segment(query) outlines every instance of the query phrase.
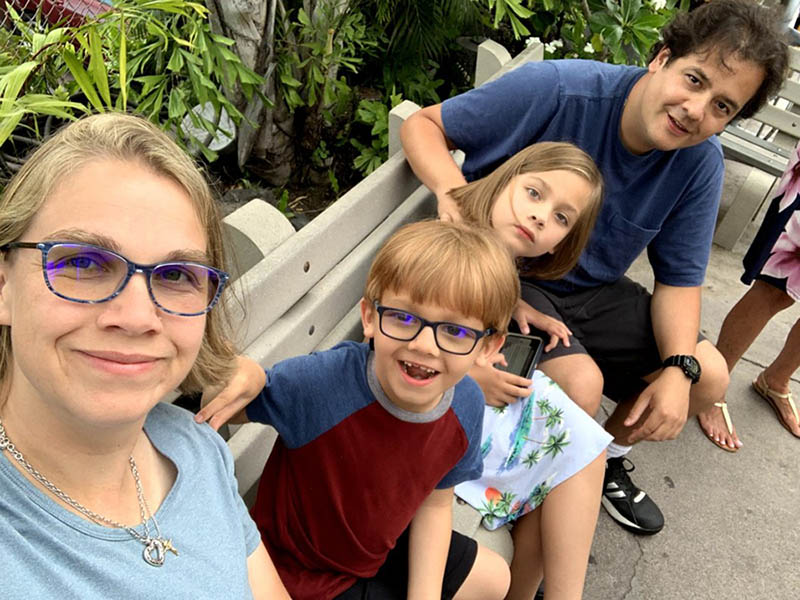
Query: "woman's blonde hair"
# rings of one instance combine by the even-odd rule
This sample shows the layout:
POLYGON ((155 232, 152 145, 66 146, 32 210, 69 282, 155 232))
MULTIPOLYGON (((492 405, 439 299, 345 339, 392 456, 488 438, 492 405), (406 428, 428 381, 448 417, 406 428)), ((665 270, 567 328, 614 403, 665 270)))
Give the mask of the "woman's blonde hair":
POLYGON ((380 301, 383 294, 389 291, 408 294, 414 303, 439 305, 480 320, 486 328, 492 328, 499 334, 505 334, 514 308, 520 296, 519 278, 508 250, 492 230, 463 224, 438 221, 423 221, 403 226, 379 250, 371 266, 367 279, 364 296, 369 302, 380 301))
MULTIPOLYGON (((51 195, 57 185, 93 161, 118 160, 140 164, 160 176, 167 177, 182 187, 192 201, 207 237, 207 252, 212 267, 224 269, 226 264, 220 214, 206 179, 191 159, 164 133, 151 123, 141 118, 118 113, 106 113, 83 118, 66 126, 35 151, 9 183, 0 199, 0 246, 18 240, 26 231, 37 212, 51 195)), ((228 317, 223 293, 220 303, 207 315, 204 337, 198 356, 191 370, 180 386, 183 392, 195 392, 210 384, 226 381, 233 370, 235 353, 229 338, 228 317)), ((10 326, 0 326, 0 381, 6 380, 12 360, 10 326)))
POLYGON ((495 203, 514 177, 527 173, 560 170, 570 171, 584 178, 589 184, 592 190, 586 209, 582 211, 573 227, 552 253, 538 257, 518 259, 520 274, 541 279, 557 279, 567 274, 576 264, 580 255, 588 241, 600 209, 603 193, 603 178, 595 163, 588 154, 573 144, 562 142, 540 142, 522 149, 487 176, 463 186, 450 190, 449 195, 458 203, 463 218, 468 222, 492 228, 491 216, 495 203))

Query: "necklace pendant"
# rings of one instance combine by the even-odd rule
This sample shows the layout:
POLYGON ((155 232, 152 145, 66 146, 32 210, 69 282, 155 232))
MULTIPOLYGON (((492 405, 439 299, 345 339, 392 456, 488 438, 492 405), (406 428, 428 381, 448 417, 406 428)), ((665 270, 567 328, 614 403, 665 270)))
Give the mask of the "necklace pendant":
POLYGON ((143 557, 146 562, 152 566, 157 567, 163 566, 165 559, 165 545, 160 539, 152 538, 148 540, 143 552, 143 557))
POLYGON ((173 546, 171 538, 163 541, 163 546, 165 551, 167 551, 172 552, 175 556, 179 556, 179 553, 177 549, 173 546))

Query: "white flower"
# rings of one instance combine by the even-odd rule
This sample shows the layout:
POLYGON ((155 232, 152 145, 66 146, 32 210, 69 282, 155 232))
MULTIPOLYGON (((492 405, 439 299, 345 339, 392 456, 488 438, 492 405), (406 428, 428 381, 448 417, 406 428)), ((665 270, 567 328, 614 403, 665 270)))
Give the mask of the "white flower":
POLYGON ((594 49, 591 43, 587 42, 583 49, 584 54, 585 53, 592 54, 594 53, 594 49))
POLYGON ((557 39, 552 42, 554 46, 558 48, 562 48, 564 44, 562 40, 561 39, 557 39))
POLYGON ((553 54, 557 48, 563 48, 563 41, 559 39, 551 41, 545 44, 545 49, 548 53, 553 54))
POLYGON ((666 0, 652 0, 651 3, 652 7, 655 11, 659 11, 664 9, 666 6, 666 0))
POLYGON ((541 42, 540 38, 536 37, 530 37, 525 40, 526 47, 532 46, 530 45, 541 43, 541 42))

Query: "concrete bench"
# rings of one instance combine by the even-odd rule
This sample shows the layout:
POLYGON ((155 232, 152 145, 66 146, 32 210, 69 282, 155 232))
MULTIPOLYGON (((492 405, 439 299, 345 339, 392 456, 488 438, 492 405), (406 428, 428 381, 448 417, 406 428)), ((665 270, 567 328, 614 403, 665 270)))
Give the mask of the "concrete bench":
POLYGON ((754 167, 748 176, 718 225, 714 238, 714 243, 731 250, 763 204, 772 194, 782 173, 786 169, 792 150, 800 138, 800 115, 797 111, 800 104, 800 49, 790 47, 790 71, 776 99, 766 105, 750 119, 733 121, 719 136, 725 157, 754 167))
MULTIPOLYGON (((238 324, 238 345, 247 355, 266 367, 288 357, 328 348, 345 339, 361 340, 359 302, 370 263, 379 247, 400 225, 434 216, 436 212, 435 198, 414 176, 400 149, 398 130, 402 121, 420 107, 405 101, 392 111, 390 117, 390 157, 384 164, 297 233, 279 211, 263 201, 254 200, 230 214, 224 221, 228 241, 238 259, 230 266, 243 306, 234 306, 234 322, 238 324)), ((228 443, 235 457, 239 492, 247 502, 252 502, 257 482, 276 436, 272 428, 257 423, 232 428, 228 443)), ((509 533, 504 528, 490 533, 480 526, 480 515, 471 507, 455 502, 454 527, 463 533, 472 536, 510 560, 513 550, 509 533)), ((486 42, 479 48, 477 73, 479 82, 495 77, 523 62, 543 58, 543 48, 537 44, 513 60, 503 48, 494 42, 486 42)))

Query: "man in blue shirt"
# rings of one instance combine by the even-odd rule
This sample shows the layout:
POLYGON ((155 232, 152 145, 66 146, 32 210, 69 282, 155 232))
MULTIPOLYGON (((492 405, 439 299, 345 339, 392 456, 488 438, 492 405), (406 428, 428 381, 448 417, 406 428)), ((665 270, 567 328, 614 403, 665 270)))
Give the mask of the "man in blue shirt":
MULTIPOLYGON (((419 111, 404 124, 401 135, 405 152, 416 175, 438 196, 440 217, 457 220, 461 216, 448 191, 486 173, 520 149, 539 140, 572 141, 596 159, 606 181, 606 195, 595 231, 576 268, 561 281, 523 281, 523 300, 514 317, 525 334, 531 325, 561 343, 544 356, 540 367, 591 415, 597 411, 603 391, 619 404, 604 426, 616 438, 609 448, 603 504, 614 519, 635 533, 654 534, 663 527, 663 516, 655 503, 629 480, 632 466, 625 456, 635 442, 675 439, 689 416, 705 411, 722 399, 729 380, 726 363, 714 346, 699 335, 701 291, 721 192, 724 166, 721 148, 715 136, 736 116, 752 116, 780 86, 789 59, 772 14, 749 0, 716 0, 690 13, 680 14, 664 31, 647 69, 583 61, 544 61, 526 64, 485 86, 419 111), (652 295, 623 274, 645 248, 656 279, 652 295), (467 154, 462 173, 448 152, 457 147, 467 154)), ((483 390, 487 396, 512 402, 531 382, 497 371, 498 386, 483 390)))

